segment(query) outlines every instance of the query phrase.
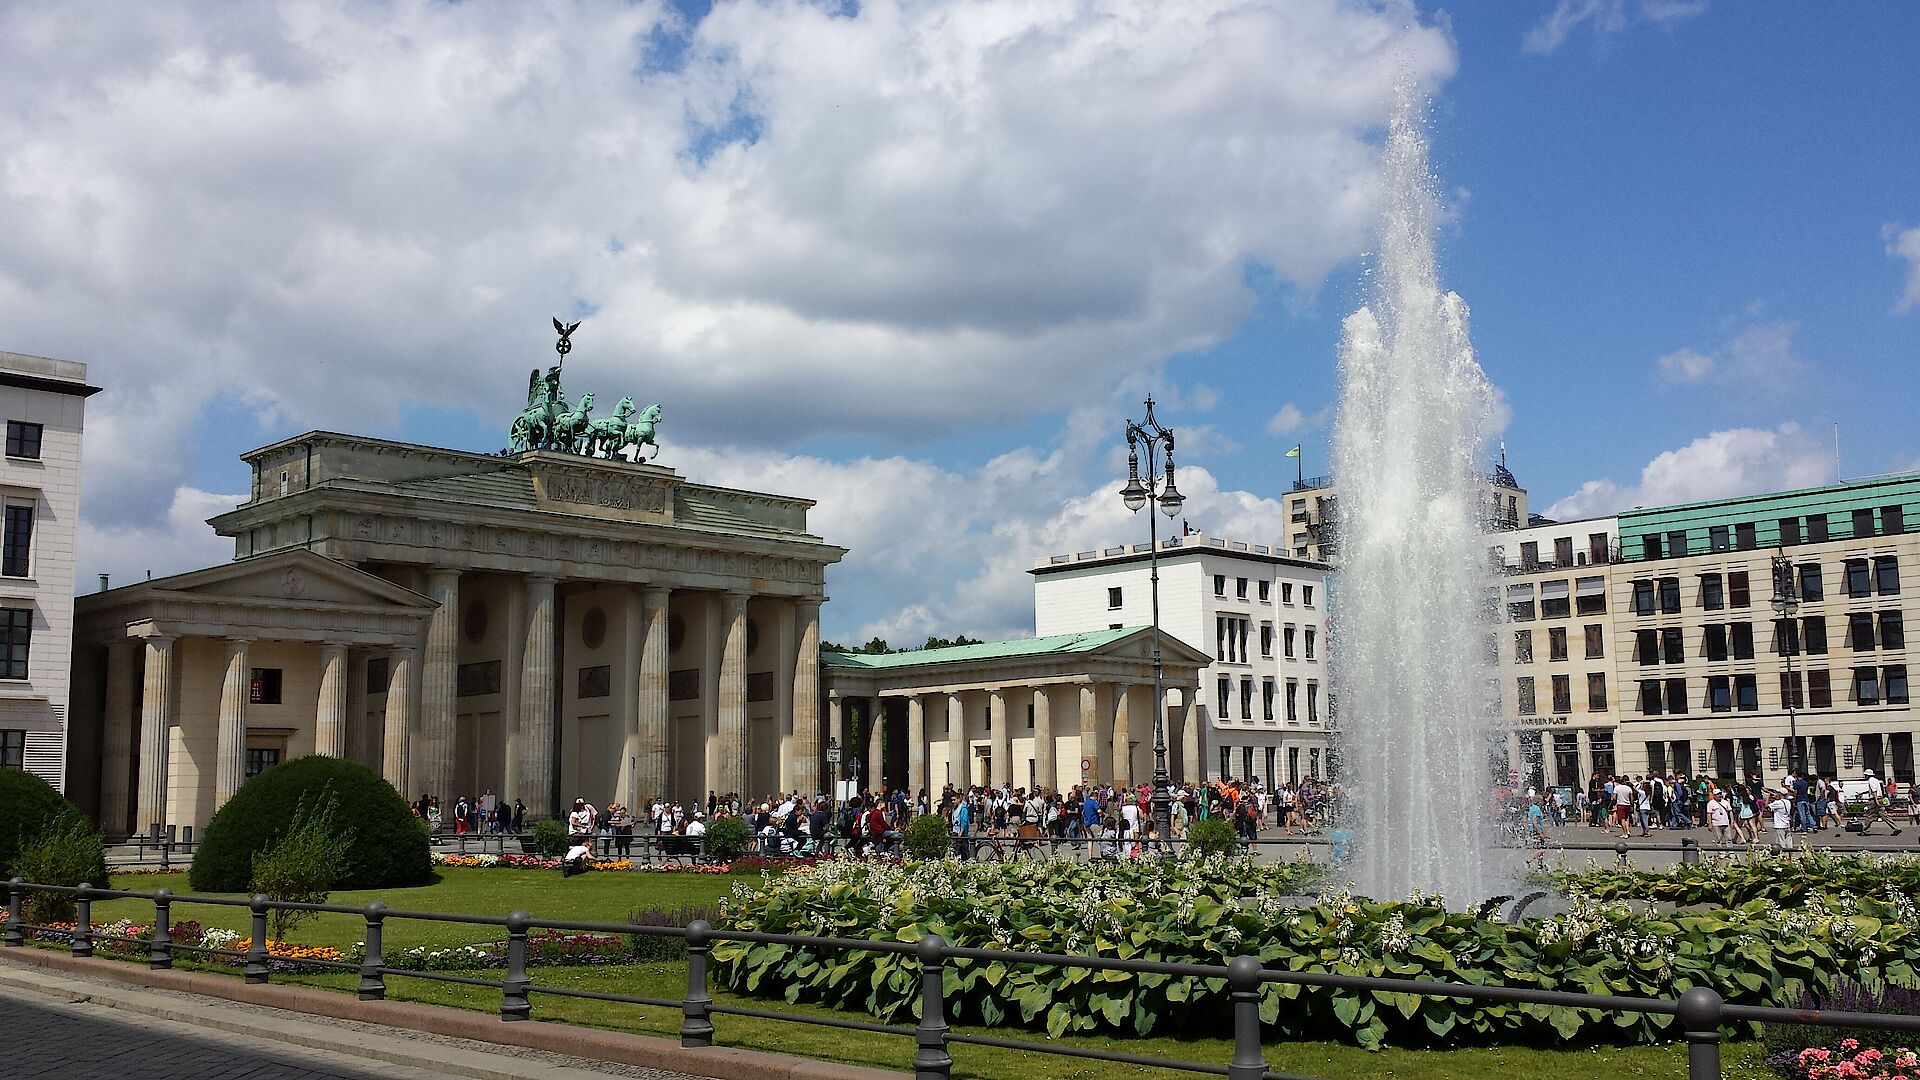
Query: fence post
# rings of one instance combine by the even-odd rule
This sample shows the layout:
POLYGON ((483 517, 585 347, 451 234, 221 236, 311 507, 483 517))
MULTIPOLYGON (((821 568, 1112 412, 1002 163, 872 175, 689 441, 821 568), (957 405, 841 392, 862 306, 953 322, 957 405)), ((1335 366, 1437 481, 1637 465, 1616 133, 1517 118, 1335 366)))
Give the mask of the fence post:
POLYGON ((358 988, 358 1000, 383 1000, 386 988, 384 981, 382 946, 382 935, 385 906, 378 900, 368 903, 365 909, 366 924, 361 978, 358 988))
POLYGON ((90 892, 92 888, 91 883, 82 883, 75 892, 76 915, 74 932, 70 940, 70 954, 77 957, 89 957, 93 955, 93 944, 91 930, 91 901, 90 892))
POLYGON ((688 951, 688 991, 683 1006, 683 1019, 680 1032, 683 1047, 705 1047, 713 1045, 714 1028, 709 1015, 709 1007, 712 1003, 708 988, 707 968, 710 949, 709 939, 710 925, 702 920, 693 920, 686 928, 686 939, 688 951))
POLYGON ((1701 860, 1701 854, 1697 841, 1691 837, 1682 837, 1681 842, 1681 864, 1698 864, 1701 860))
POLYGON ((157 970, 171 969, 173 960, 170 935, 171 890, 163 887, 156 890, 154 896, 155 915, 151 933, 149 960, 150 969, 157 970))
POLYGON ((1711 987, 1697 986, 1686 990, 1679 998, 1677 1014, 1682 1026, 1684 1039, 1688 1045, 1688 1080, 1720 1080, 1720 1055, 1723 997, 1711 987))
POLYGON ((8 906, 4 932, 0 934, 0 943, 7 947, 22 947, 25 941, 23 927, 23 880, 16 875, 8 881, 8 906))
POLYGON ((507 917, 508 943, 501 1012, 502 1021, 526 1020, 530 1017, 531 1005, 528 995, 529 980, 526 965, 527 960, 526 949, 530 914, 524 910, 515 910, 507 917))
POLYGON ((268 920, 268 897, 263 894, 256 894, 250 899, 251 921, 251 938, 244 965, 245 982, 249 984, 263 984, 269 980, 268 920))
POLYGON ((1625 867, 1629 865, 1628 846, 1624 841, 1616 842, 1615 849, 1619 866, 1625 867))
POLYGON ((921 938, 916 950, 920 959, 922 999, 920 1020, 916 1032, 917 1052, 914 1060, 916 1080, 947 1080, 951 1075, 953 1061, 947 1048, 946 1038, 949 1029, 944 1012, 944 940, 940 935, 931 934, 921 938))
POLYGON ((1232 959, 1227 966, 1228 980, 1230 987, 1234 1049, 1228 1072, 1229 1080, 1262 1080, 1268 1068, 1261 1049, 1260 999, 1262 963, 1255 957, 1242 955, 1232 959))

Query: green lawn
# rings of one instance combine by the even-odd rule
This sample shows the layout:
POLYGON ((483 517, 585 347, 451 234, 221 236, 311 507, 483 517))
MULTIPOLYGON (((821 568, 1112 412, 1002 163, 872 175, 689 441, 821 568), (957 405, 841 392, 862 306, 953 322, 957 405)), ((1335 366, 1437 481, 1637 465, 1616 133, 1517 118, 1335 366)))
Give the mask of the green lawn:
MULTIPOLYGON (((537 916, 590 921, 623 921, 629 911, 712 903, 748 877, 603 873, 565 879, 550 870, 445 869, 438 884, 416 889, 382 891, 377 897, 393 909, 502 914, 520 906, 537 916)), ((1614 1080, 1685 1075, 1685 1050, 1678 1046, 1569 1051, 1515 1047, 1442 1051, 1390 1050, 1373 1053, 1339 1043, 1270 1044, 1265 1050, 1270 1069, 1338 1079, 1459 1080, 1495 1075, 1541 1080, 1614 1080)), ((718 1044, 894 1069, 909 1069, 914 1049, 909 1039, 742 1017, 715 1016, 718 1044)), ((981 1047, 954 1046, 957 1076, 1022 1080, 1057 1077, 1091 1080, 1157 1080, 1190 1074, 981 1047)), ((534 968, 533 979, 538 984, 678 1000, 686 990, 685 963, 652 963, 595 968, 534 968)), ((535 1019, 670 1037, 677 1035, 679 1012, 536 994, 533 998, 535 1019)), ((1064 1038, 1057 1044, 1225 1064, 1232 1049, 1225 1039, 1161 1037, 1144 1039, 1064 1038)), ((390 974, 388 997, 492 1012, 500 1005, 495 991, 432 982, 390 974)), ((389 950, 421 945, 432 947, 499 939, 497 928, 398 921, 389 923, 384 937, 389 950)), ((292 935, 302 943, 344 947, 362 939, 364 923, 355 917, 328 915, 292 935)), ((176 904, 173 917, 247 932, 246 910, 176 904)), ((1767 1078, 1756 1043, 1730 1047, 1728 1076, 1738 1080, 1767 1078)), ((818 1016, 842 1015, 824 1009, 714 992, 717 1003, 818 1016)), ((151 902, 123 900, 95 904, 96 923, 121 918, 151 921, 151 902)), ((114 887, 186 891, 184 875, 116 877, 114 887)), ((307 976, 276 976, 276 980, 349 991, 357 984, 357 975, 333 973, 307 976)), ((375 898, 374 893, 336 893, 332 902, 359 905, 375 898)), ((1003 1037, 1043 1038, 1032 1033, 1002 1028, 991 1033, 1003 1037)))

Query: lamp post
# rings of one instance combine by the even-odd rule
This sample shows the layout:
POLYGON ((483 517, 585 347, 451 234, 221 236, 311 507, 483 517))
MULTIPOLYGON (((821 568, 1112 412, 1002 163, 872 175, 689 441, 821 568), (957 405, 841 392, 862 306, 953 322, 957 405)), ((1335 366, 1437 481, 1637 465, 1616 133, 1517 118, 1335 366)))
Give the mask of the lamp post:
POLYGON ((1774 610, 1782 616, 1779 633, 1779 644, 1786 655, 1788 692, 1784 695, 1789 722, 1788 768, 1791 775, 1801 769, 1801 746, 1797 733, 1797 718, 1795 700, 1799 692, 1793 660, 1799 649, 1799 627, 1792 622, 1799 605, 1792 563, 1783 553, 1772 558, 1774 592, 1771 602, 1774 610))
MULTIPOLYGON (((1126 436, 1129 447, 1129 479, 1119 494, 1130 511, 1136 512, 1151 503, 1170 518, 1179 515, 1185 498, 1176 488, 1173 454, 1175 435, 1155 419, 1151 395, 1146 400, 1144 422, 1126 421, 1126 436), (1144 484, 1139 467, 1143 447, 1147 466, 1144 484), (1159 466, 1164 453, 1164 474, 1159 466)), ((1165 705, 1159 619, 1157 522, 1151 510, 1148 514, 1150 542, 1150 587, 1153 631, 1151 646, 1154 691, 1153 730, 1155 763, 1153 777, 1152 810, 1156 836, 1161 844, 1171 845, 1171 797, 1164 724, 1165 705)))

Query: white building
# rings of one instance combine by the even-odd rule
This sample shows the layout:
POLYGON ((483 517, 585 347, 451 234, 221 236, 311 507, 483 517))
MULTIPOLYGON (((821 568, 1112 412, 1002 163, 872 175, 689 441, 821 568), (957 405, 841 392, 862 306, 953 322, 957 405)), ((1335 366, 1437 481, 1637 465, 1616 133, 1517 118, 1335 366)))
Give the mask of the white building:
POLYGON ((6 422, 4 458, 0 458, 0 500, 4 505, 4 534, 0 541, 0 768, 27 769, 64 791, 74 596, 75 542, 85 399, 100 389, 87 385, 84 364, 0 351, 0 408, 6 422))
MULTIPOLYGON (((1161 628, 1214 660, 1200 672, 1200 687, 1170 686, 1184 694, 1197 691, 1205 779, 1256 779, 1267 786, 1327 774, 1332 719, 1331 670, 1328 661, 1328 565, 1286 555, 1280 548, 1194 533, 1163 540, 1159 556, 1161 628)), ((1148 625, 1152 622, 1148 544, 1053 555, 1034 567, 1036 632, 1040 636, 1148 625)))

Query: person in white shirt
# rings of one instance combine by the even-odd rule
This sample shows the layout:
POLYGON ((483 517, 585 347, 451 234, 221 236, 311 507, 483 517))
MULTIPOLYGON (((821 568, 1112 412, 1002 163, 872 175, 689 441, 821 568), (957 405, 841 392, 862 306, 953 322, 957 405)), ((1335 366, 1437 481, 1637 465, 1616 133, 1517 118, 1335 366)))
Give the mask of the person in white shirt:
POLYGON ((1772 791, 1768 805, 1771 812, 1776 848, 1783 852, 1791 849, 1792 818, 1794 807, 1793 799, 1781 791, 1772 791))
POLYGON ((1888 803, 1886 788, 1881 779, 1876 776, 1873 770, 1865 770, 1865 780, 1867 804, 1862 816, 1860 835, 1865 836, 1876 822, 1885 822, 1893 835, 1898 835, 1902 832, 1887 816, 1886 812, 1888 803))
POLYGON ((1716 789, 1712 792, 1706 807, 1707 824, 1720 844, 1725 844, 1728 840, 1728 832, 1730 824, 1730 809, 1722 792, 1716 789))
POLYGON ((700 815, 696 813, 695 817, 686 823, 684 836, 692 837, 702 837, 707 829, 700 815))

